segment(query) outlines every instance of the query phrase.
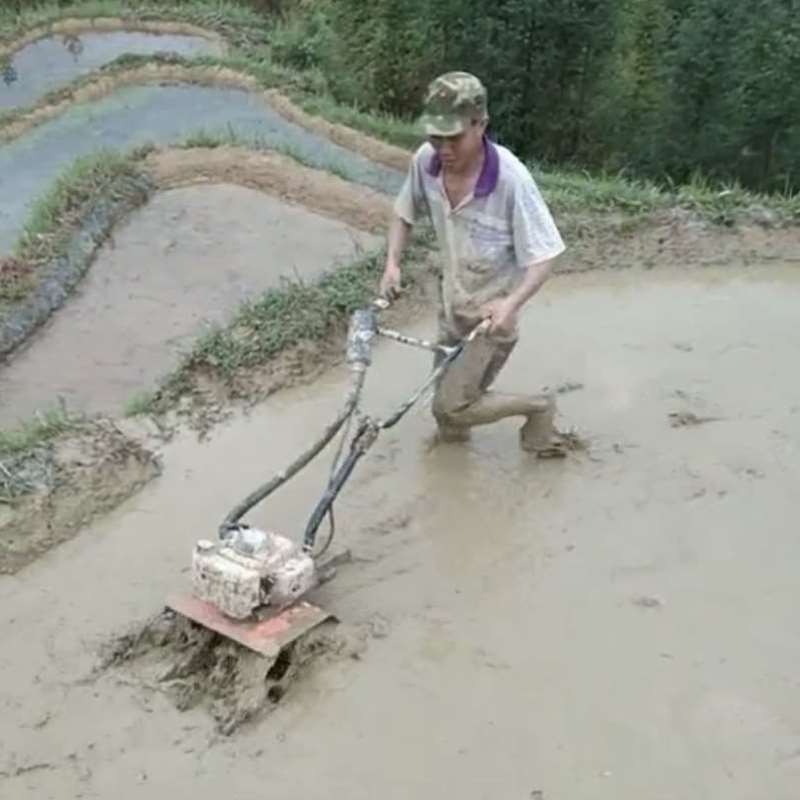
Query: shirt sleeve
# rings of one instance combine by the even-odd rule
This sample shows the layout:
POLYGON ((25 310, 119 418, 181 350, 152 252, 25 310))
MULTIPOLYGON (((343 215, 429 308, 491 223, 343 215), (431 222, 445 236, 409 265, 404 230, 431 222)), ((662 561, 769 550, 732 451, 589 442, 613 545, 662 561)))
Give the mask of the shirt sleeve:
POLYGON ((551 259, 563 252, 566 248, 559 231, 533 177, 527 174, 515 187, 513 207, 513 237, 516 261, 520 269, 525 269, 532 265, 551 259))
POLYGON ((409 167, 402 187, 394 203, 394 213, 410 225, 414 225, 426 207, 421 175, 419 153, 417 153, 410 161, 409 167))

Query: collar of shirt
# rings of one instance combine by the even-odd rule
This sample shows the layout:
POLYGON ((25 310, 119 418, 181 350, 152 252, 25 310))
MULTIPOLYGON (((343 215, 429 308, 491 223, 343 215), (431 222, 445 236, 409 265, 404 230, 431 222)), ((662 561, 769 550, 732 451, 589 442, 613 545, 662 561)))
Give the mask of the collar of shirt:
MULTIPOLYGON (((474 189, 473 196, 479 198, 486 197, 494 191, 497 185, 499 176, 499 154, 496 147, 485 135, 483 138, 484 160, 482 168, 474 189)), ((442 164, 439 155, 434 152, 426 168, 428 174, 435 178, 441 174, 442 164)))

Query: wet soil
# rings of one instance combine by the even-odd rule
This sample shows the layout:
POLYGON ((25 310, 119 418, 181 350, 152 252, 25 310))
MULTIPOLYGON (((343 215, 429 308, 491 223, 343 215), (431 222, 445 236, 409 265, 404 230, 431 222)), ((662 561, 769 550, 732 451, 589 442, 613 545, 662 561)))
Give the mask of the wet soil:
POLYGON ((683 209, 669 209, 637 217, 611 214, 595 215, 561 215, 560 222, 570 245, 556 267, 562 272, 580 272, 599 269, 653 269, 683 266, 691 269, 760 266, 771 263, 800 266, 800 236, 796 225, 783 223, 769 210, 754 207, 737 211, 737 224, 727 226, 718 224, 683 209))
MULTIPOLYGON (((211 532, 234 502, 292 458, 339 407, 345 386, 344 370, 335 369, 312 386, 288 391, 215 429, 206 444, 183 432, 163 447, 163 475, 113 512, 13 577, 0 578, 0 637, 15 647, 0 649, 0 787, 15 798, 91 796, 140 797, 251 795, 366 798, 459 797, 725 798, 729 800, 793 800, 800 777, 800 709, 793 686, 800 644, 796 629, 798 545, 793 514, 800 469, 800 383, 793 365, 799 343, 800 274, 793 267, 768 267, 602 272, 556 277, 532 303, 522 322, 522 339, 497 387, 510 390, 583 385, 560 396, 560 428, 575 427, 590 447, 559 461, 542 461, 519 451, 515 421, 478 429, 468 444, 436 445, 428 407, 421 407, 384 435, 359 466, 338 503, 336 548, 350 547, 355 559, 313 597, 351 627, 373 632, 360 658, 310 660, 267 715, 255 717, 221 740, 209 696, 181 712, 167 689, 142 679, 133 663, 95 672, 109 642, 158 613, 168 592, 185 585, 192 543, 211 532), (678 410, 718 418, 713 424, 672 428, 668 415, 678 410)), ((428 372, 427 356, 386 341, 379 346, 363 400, 366 410, 387 414, 428 372)), ((321 459, 251 515, 251 521, 298 536, 327 476, 329 461, 321 459)), ((435 321, 429 316, 410 331, 430 335, 435 321)))
POLYGON ((0 458, 0 574, 13 574, 47 551, 72 537, 96 517, 103 514, 134 494, 160 473, 160 462, 153 451, 143 444, 142 428, 133 436, 123 431, 111 419, 103 418, 81 424, 77 430, 31 449, 20 455, 0 458))
MULTIPOLYGON (((380 205, 348 215, 348 203, 343 203, 332 213, 338 197, 349 200, 349 209, 356 209, 355 191, 333 177, 296 172, 273 157, 262 159, 262 171, 254 170, 246 183, 269 186, 273 174, 286 176, 278 192, 289 183, 291 204, 272 194, 227 182, 178 187, 161 192, 117 227, 110 244, 102 248, 87 275, 68 303, 19 349, 0 373, 0 425, 7 426, 47 408, 60 396, 72 410, 121 414, 127 402, 140 393, 151 390, 175 365, 196 339, 212 325, 227 323, 242 303, 285 281, 308 281, 381 245, 379 237, 339 221, 351 215, 355 223, 376 227, 380 205), (308 211, 302 203, 309 195, 330 214, 325 216, 308 211)), ((234 167, 235 153, 210 154, 204 175, 236 180, 257 160, 252 157, 234 167)), ((188 152, 174 156, 162 155, 158 162, 161 179, 177 179, 199 155, 188 152)), ((193 181, 203 176, 195 167, 193 181)))
POLYGON ((268 657, 245 648, 166 609, 137 630, 112 640, 101 660, 98 672, 113 674, 118 680, 133 676, 140 685, 165 694, 180 712, 200 708, 214 720, 218 732, 226 736, 233 734, 244 724, 261 720, 278 704, 309 663, 342 658, 358 658, 365 648, 366 630, 352 631, 348 637, 339 627, 336 619, 329 619, 284 647, 275 657, 268 657))

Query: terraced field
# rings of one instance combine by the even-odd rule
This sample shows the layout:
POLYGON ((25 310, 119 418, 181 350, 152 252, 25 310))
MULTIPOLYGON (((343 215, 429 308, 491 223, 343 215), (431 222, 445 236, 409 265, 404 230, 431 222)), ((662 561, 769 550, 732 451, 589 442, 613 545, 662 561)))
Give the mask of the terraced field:
MULTIPOLYGON (((80 20, 80 6, 44 28, 35 20, 5 46, 0 125, 0 661, 0 796, 13 798, 168 797, 439 798, 794 798, 800 775, 800 708, 793 685, 798 660, 795 491, 800 472, 800 379, 794 365, 800 344, 800 236, 796 224, 753 213, 722 227, 696 210, 661 208, 646 216, 552 200, 570 249, 557 275, 524 314, 522 342, 501 381, 511 387, 562 386, 559 425, 577 430, 586 447, 563 461, 539 461, 518 451, 514 421, 476 431, 466 445, 436 446, 424 404, 384 437, 357 471, 337 507, 337 544, 355 557, 317 596, 341 620, 331 641, 277 699, 223 671, 222 690, 243 689, 244 719, 230 737, 219 734, 219 699, 199 693, 181 708, 152 660, 107 659, 120 634, 137 630, 184 581, 194 540, 210 535, 232 504, 293 458, 339 407, 348 379, 339 362, 346 313, 374 291, 391 203, 409 153, 357 131, 309 117, 279 88, 270 90, 225 59, 242 47, 234 27, 170 17, 80 20)), ((391 410, 428 374, 426 357, 387 342, 379 346, 364 400, 371 410, 391 410)), ((252 515, 255 523, 298 535, 325 482, 330 461, 323 458, 252 515)), ((425 243, 415 252, 414 282, 392 321, 422 336, 433 333, 425 243)))

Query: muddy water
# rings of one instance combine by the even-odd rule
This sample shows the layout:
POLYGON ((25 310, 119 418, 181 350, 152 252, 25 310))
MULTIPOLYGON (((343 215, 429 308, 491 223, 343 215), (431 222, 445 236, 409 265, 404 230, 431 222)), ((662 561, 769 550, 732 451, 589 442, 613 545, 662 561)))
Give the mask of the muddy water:
POLYGON ((6 426, 52 406, 57 396, 62 396, 70 408, 119 414, 134 395, 155 385, 210 324, 227 322, 243 301, 254 298, 285 280, 313 280, 337 262, 352 260, 361 251, 379 246, 380 239, 248 187, 221 184, 181 188, 162 192, 116 229, 112 245, 104 248, 71 301, 18 352, 0 375, 0 426, 6 426))
MULTIPOLYGON (((333 373, 312 389, 280 394, 250 417, 222 427, 206 446, 184 438, 166 448, 164 476, 107 519, 0 586, 0 788, 16 799, 74 796, 132 798, 251 796, 404 800, 408 798, 543 798, 793 800, 800 784, 800 704, 798 694, 796 487, 800 478, 800 378, 796 369, 800 275, 773 268, 740 272, 600 274, 555 279, 535 302, 523 322, 523 339, 499 385, 511 389, 574 381, 586 387, 561 398, 562 426, 578 425, 592 440, 591 453, 565 462, 539 462, 516 449, 516 422, 477 430, 470 444, 431 448, 429 415, 424 408, 382 438, 356 472, 338 506, 339 546, 350 545, 358 559, 318 596, 347 625, 371 624, 377 634, 360 660, 318 665, 267 718, 229 741, 213 739, 210 721, 200 712, 177 713, 165 698, 115 674, 86 683, 95 646, 110 634, 158 609, 165 593, 184 580, 191 542, 210 533, 231 504, 268 472, 285 463, 331 415, 343 392, 344 373, 333 373), (669 414, 684 411, 717 419, 700 425, 672 428, 669 414)), ((388 343, 379 349, 364 403, 376 411, 389 410, 427 370, 426 357, 388 343)), ((298 535, 325 476, 326 463, 319 463, 252 519, 298 535)), ((430 333, 432 318, 416 328, 430 333)))
POLYGON ((31 106, 50 91, 64 87, 72 81, 105 65, 124 54, 149 55, 160 53, 173 53, 185 56, 215 55, 220 53, 219 45, 200 36, 123 31, 109 32, 92 32, 44 37, 25 46, 13 55, 0 84, 0 109, 9 109, 19 106, 31 106))
POLYGON ((263 100, 245 91, 195 86, 144 86, 121 89, 99 102, 75 106, 60 116, 35 128, 19 139, 0 147, 0 253, 9 251, 19 235, 33 202, 50 188, 55 177, 79 157, 88 155, 101 148, 125 148, 151 142, 169 145, 200 131, 223 134, 231 131, 259 147, 288 148, 313 166, 336 170, 352 181, 383 191, 393 192, 400 186, 402 175, 328 141, 288 121, 265 105, 263 100))

